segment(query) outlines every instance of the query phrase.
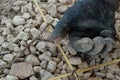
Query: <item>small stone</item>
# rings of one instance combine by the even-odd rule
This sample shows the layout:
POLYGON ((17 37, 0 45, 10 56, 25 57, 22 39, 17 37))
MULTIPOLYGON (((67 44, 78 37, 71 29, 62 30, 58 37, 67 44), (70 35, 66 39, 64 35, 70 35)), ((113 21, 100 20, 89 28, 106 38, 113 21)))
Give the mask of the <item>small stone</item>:
POLYGON ((0 80, 7 80, 6 77, 1 77, 0 80))
POLYGON ((9 43, 8 45, 8 49, 13 51, 15 48, 16 47, 18 47, 18 45, 14 43, 9 43))
POLYGON ((37 53, 36 52, 36 48, 34 46, 30 46, 30 52, 33 54, 37 53))
POLYGON ((48 0, 47 4, 48 3, 50 4, 54 4, 58 1, 54 0, 48 0))
POLYGON ((10 70, 8 69, 4 69, 3 73, 7 75, 9 74, 10 70))
POLYGON ((22 50, 18 47, 15 47, 14 50, 16 52, 18 52, 22 50))
POLYGON ((9 42, 13 42, 14 38, 14 36, 10 34, 8 34, 7 37, 7 41, 9 42))
POLYGON ((41 25, 39 30, 42 31, 47 27, 47 23, 45 22, 44 21, 41 25))
POLYGON ((108 79, 114 79, 114 75, 111 73, 107 73, 106 76, 108 79))
POLYGON ((27 1, 15 1, 17 2, 13 3, 13 5, 18 6, 24 5, 27 4, 27 1))
POLYGON ((31 13, 24 13, 22 17, 25 19, 29 19, 31 15, 29 14, 31 13))
POLYGON ((29 36, 29 34, 25 32, 20 32, 17 36, 18 39, 27 40, 28 40, 29 36))
POLYGON ((48 23, 51 24, 54 19, 53 18, 51 15, 47 14, 46 16, 45 14, 45 17, 48 23))
POLYGON ((40 66, 36 66, 33 68, 35 73, 39 73, 40 72, 42 68, 40 66))
POLYGON ((10 74, 18 77, 21 79, 24 79, 29 77, 34 74, 33 72, 32 65, 30 63, 24 62, 20 62, 22 63, 16 63, 12 64, 10 72, 10 74))
POLYGON ((11 33, 10 29, 8 28, 4 28, 3 33, 3 35, 7 35, 11 33))
POLYGON ((64 64, 62 60, 57 66, 57 68, 62 69, 63 69, 63 66, 64 64))
POLYGON ((57 66, 56 62, 50 61, 49 62, 47 68, 48 71, 52 73, 53 72, 54 72, 57 66))
POLYGON ((59 0, 60 3, 67 4, 67 1, 69 0, 59 0))
POLYGON ((40 33, 38 29, 34 28, 33 27, 30 31, 31 33, 34 38, 38 37, 39 33, 40 33))
POLYGON ((30 63, 31 64, 33 65, 31 66, 35 66, 40 64, 40 63, 37 57, 31 54, 32 55, 28 55, 25 60, 25 61, 30 63))
POLYGON ((0 46, 3 42, 4 44, 4 37, 2 36, 0 36, 0 46))
POLYGON ((7 54, 3 56, 3 60, 8 61, 6 62, 11 62, 12 61, 14 56, 11 54, 7 54))
POLYGON ((52 24, 54 27, 55 27, 59 20, 58 18, 54 18, 54 20, 52 24))
POLYGON ((66 74, 67 73, 66 70, 63 69, 61 72, 61 74, 66 74))
POLYGON ((7 75, 6 79, 9 80, 20 80, 16 77, 17 76, 7 75))
POLYGON ((49 4, 46 9, 47 9, 48 13, 54 17, 58 16, 57 15, 57 8, 55 7, 58 7, 54 4, 49 4))
POLYGON ((51 73, 45 70, 41 70, 40 73, 41 80, 47 80, 54 77, 51 73))
POLYGON ((101 72, 96 72, 95 75, 101 77, 105 77, 105 74, 101 72))
POLYGON ((56 49, 56 48, 54 44, 53 43, 49 43, 48 41, 47 45, 48 49, 53 53, 54 56, 56 49))
POLYGON ((50 55, 46 54, 41 54, 40 56, 39 54, 39 59, 42 61, 46 60, 47 61, 51 61, 52 59, 50 55))
POLYGON ((18 6, 13 7, 11 8, 16 12, 20 11, 20 7, 18 6))
POLYGON ((38 80, 35 76, 32 76, 32 78, 31 76, 29 80, 38 80))
POLYGON ((47 61, 42 61, 40 64, 40 65, 44 70, 47 66, 47 61))
POLYGON ((20 25, 16 27, 15 30, 19 32, 20 32, 24 30, 24 26, 20 25))
POLYGON ((42 41, 40 41, 36 46, 36 47, 39 51, 43 52, 47 51, 47 46, 46 42, 42 41))
POLYGON ((91 73, 85 73, 84 75, 84 79, 88 79, 91 75, 91 73))
POLYGON ((94 77, 96 78, 90 78, 87 80, 102 80, 102 78, 98 77, 94 77))
POLYGON ((33 4, 31 3, 29 3, 26 5, 25 6, 29 12, 32 12, 33 10, 33 4))
POLYGON ((70 63, 73 65, 80 65, 82 62, 80 57, 73 57, 71 58, 70 59, 70 63))
POLYGON ((66 5, 62 5, 57 8, 57 9, 60 13, 64 13, 67 9, 68 7, 66 5))
POLYGON ((0 60, 0 69, 5 68, 7 65, 7 63, 2 60, 0 60))
POLYGON ((25 24, 25 20, 20 16, 15 16, 13 19, 14 26, 15 24, 16 26, 25 24))

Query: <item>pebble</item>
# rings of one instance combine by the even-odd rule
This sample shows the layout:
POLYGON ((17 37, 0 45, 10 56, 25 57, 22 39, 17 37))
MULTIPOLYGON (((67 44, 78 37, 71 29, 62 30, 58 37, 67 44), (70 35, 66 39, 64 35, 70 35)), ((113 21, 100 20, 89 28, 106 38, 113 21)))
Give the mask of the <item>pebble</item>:
POLYGON ((7 64, 5 61, 1 60, 0 61, 0 69, 4 68, 8 65, 7 64))
POLYGON ((31 76, 29 80, 38 80, 35 76, 31 76))
POLYGON ((12 75, 16 76, 21 79, 24 79, 29 77, 34 74, 33 69, 31 64, 26 62, 22 62, 20 63, 16 63, 12 64, 10 72, 10 75, 12 75))
POLYGON ((19 32, 19 34, 17 36, 18 39, 24 40, 28 40, 29 38, 29 34, 25 32, 19 32))
POLYGON ((56 62, 50 61, 49 62, 47 68, 48 71, 52 73, 53 72, 54 72, 57 66, 56 62))
POLYGON ((36 66, 33 68, 35 73, 39 73, 42 69, 40 66, 36 66))
POLYGON ((8 75, 10 71, 9 69, 4 69, 3 73, 6 75, 8 75))
POLYGON ((19 80, 18 77, 10 75, 7 75, 6 78, 8 80, 19 80))
POLYGON ((54 19, 53 18, 51 15, 47 14, 46 16, 45 14, 45 17, 47 21, 47 23, 51 24, 54 19))
POLYGON ((32 54, 36 54, 36 49, 32 44, 30 47, 30 51, 32 54))
POLYGON ((54 4, 58 1, 56 0, 48 0, 47 3, 52 4, 54 4))
POLYGON ((40 65, 44 70, 47 66, 48 61, 47 63, 47 61, 42 61, 40 64, 40 65))
POLYGON ((18 47, 18 45, 14 43, 8 43, 8 49, 12 51, 14 51, 15 47, 18 47))
POLYGON ((38 37, 38 36, 40 32, 39 33, 38 29, 34 28, 33 27, 30 31, 33 37, 34 38, 38 37))
POLYGON ((0 80, 7 80, 6 77, 1 77, 0 80))
POLYGON ((40 26, 40 31, 42 31, 47 27, 47 23, 45 22, 43 22, 40 26))
POLYGON ((11 32, 9 28, 4 28, 3 31, 3 33, 2 33, 4 36, 10 34, 11 32))
POLYGON ((28 55, 25 59, 25 61, 30 63, 32 66, 36 66, 40 64, 40 63, 37 57, 31 54, 32 55, 28 55))
POLYGON ((29 19, 31 15, 29 14, 31 13, 24 13, 22 17, 25 19, 29 19))
POLYGON ((4 43, 4 37, 2 36, 0 36, 0 45, 4 43))
POLYGON ((96 72, 95 75, 101 77, 105 77, 107 75, 104 73, 100 72, 96 72))
POLYGON ((17 1, 13 3, 13 5, 18 6, 24 5, 27 4, 27 1, 17 1))
POLYGON ((10 34, 8 34, 7 37, 7 41, 9 42, 13 42, 14 38, 14 36, 10 34))
POLYGON ((56 49, 55 45, 52 43, 48 42, 47 45, 47 46, 50 52, 51 51, 53 54, 54 55, 55 55, 56 49))
POLYGON ((64 64, 62 60, 57 66, 58 69, 63 69, 63 66, 64 64))
POLYGON ((71 57, 70 60, 69 60, 72 65, 80 65, 82 62, 80 57, 71 57))
POLYGON ((57 6, 54 4, 49 4, 46 9, 47 9, 48 13, 54 17, 58 16, 57 15, 57 6))
POLYGON ((90 78, 91 74, 92 73, 87 72, 89 73, 85 73, 84 75, 84 79, 86 79, 90 78))
POLYGON ((67 1, 69 0, 59 0, 60 3, 67 4, 67 1))
POLYGON ((41 70, 40 73, 41 80, 47 80, 54 77, 51 73, 45 70, 41 70))
POLYGON ((54 28, 59 20, 58 18, 54 18, 54 21, 52 22, 52 26, 54 26, 54 28))
POLYGON ((16 15, 13 19, 14 26, 15 24, 16 26, 25 24, 25 20, 20 16, 18 16, 16 15))
POLYGON ((51 61, 52 59, 50 55, 46 54, 41 54, 40 56, 39 54, 39 59, 42 61, 46 60, 47 61, 51 61))
POLYGON ((108 79, 114 79, 114 75, 111 73, 107 73, 106 76, 108 79))
POLYGON ((12 61, 14 56, 11 54, 6 54, 3 56, 3 60, 8 61, 6 62, 11 62, 12 61))
POLYGON ((24 30, 24 26, 22 25, 20 25, 16 27, 15 30, 19 32, 23 31, 24 30))
POLYGON ((68 7, 66 5, 62 5, 57 8, 57 9, 60 13, 64 13, 67 9, 68 7))
POLYGON ((19 6, 15 6, 11 8, 16 12, 20 11, 20 7, 19 6))
POLYGON ((42 52, 48 51, 47 50, 47 46, 46 42, 42 41, 41 41, 36 45, 36 49, 37 49, 42 52))

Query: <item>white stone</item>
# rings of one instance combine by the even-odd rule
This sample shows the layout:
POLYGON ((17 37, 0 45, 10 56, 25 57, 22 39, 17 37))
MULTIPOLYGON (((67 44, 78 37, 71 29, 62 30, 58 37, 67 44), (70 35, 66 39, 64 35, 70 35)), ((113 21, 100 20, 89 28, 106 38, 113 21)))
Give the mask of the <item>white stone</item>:
POLYGON ((22 50, 18 47, 16 47, 15 46, 14 51, 18 52, 22 50))
POLYGON ((73 57, 71 58, 70 59, 70 63, 73 65, 80 65, 82 62, 80 57, 73 57))
POLYGON ((9 69, 4 69, 3 72, 4 74, 8 75, 10 71, 9 69))
POLYGON ((10 50, 14 50, 15 47, 18 47, 18 45, 13 43, 9 43, 8 46, 9 51, 10 50))
POLYGON ((15 30, 19 32, 20 32, 24 30, 24 26, 20 25, 16 27, 15 30))
POLYGON ((8 42, 4 42, 2 45, 3 48, 8 48, 9 43, 8 42))
POLYGON ((51 73, 45 70, 41 70, 40 73, 41 80, 47 80, 54 77, 51 73))
POLYGON ((34 38, 38 37, 39 33, 40 33, 38 29, 34 28, 33 27, 30 31, 31 33, 34 38))
POLYGON ((53 72, 54 72, 57 66, 56 62, 50 61, 49 62, 47 68, 48 71, 52 73, 53 72))
POLYGON ((4 37, 2 36, 0 36, 0 45, 4 43, 4 37))
POLYGON ((33 68, 35 73, 39 73, 40 72, 42 68, 40 66, 36 66, 33 68))
POLYGON ((42 31, 46 28, 47 24, 48 23, 44 22, 40 25, 40 31, 42 31))
POLYGON ((19 80, 18 77, 10 75, 7 75, 6 79, 7 77, 7 80, 19 80))
POLYGON ((4 28, 3 31, 2 35, 3 33, 3 35, 7 35, 11 33, 11 32, 9 28, 4 28))
POLYGON ((20 32, 17 36, 18 39, 24 40, 28 40, 29 36, 29 34, 25 32, 20 32))
POLYGON ((16 26, 25 24, 25 20, 20 16, 15 16, 13 19, 14 26, 15 24, 16 26))
POLYGON ((23 14, 28 11, 27 7, 23 6, 21 6, 20 12, 23 14))
POLYGON ((29 77, 34 74, 33 69, 31 64, 26 62, 22 62, 20 63, 16 63, 12 64, 10 72, 10 75, 12 75, 16 76, 21 79, 24 79, 29 77))
POLYGON ((52 60, 51 56, 50 56, 47 54, 41 54, 40 56, 39 54, 39 59, 42 61, 46 60, 47 61, 51 61, 52 60))
POLYGON ((33 4, 31 3, 29 3, 26 5, 25 6, 28 10, 30 12, 34 11, 33 10, 33 4))
POLYGON ((54 27, 55 27, 59 20, 58 18, 54 18, 54 20, 52 24, 54 27))
POLYGON ((7 54, 3 56, 3 60, 8 61, 6 62, 11 62, 12 61, 14 56, 11 54, 7 54))
POLYGON ((39 51, 44 52, 47 50, 47 46, 46 42, 43 41, 39 42, 36 46, 36 47, 39 51))
POLYGON ((29 19, 31 15, 29 14, 31 13, 24 13, 22 17, 25 19, 29 19))
POLYGON ((45 14, 45 17, 47 21, 47 23, 51 24, 54 19, 53 18, 51 15, 47 14, 46 16, 45 14))
POLYGON ((37 14, 35 18, 38 25, 39 23, 39 26, 42 22, 43 21, 41 15, 39 14, 37 14))
POLYGON ((0 69, 5 68, 7 65, 7 63, 2 60, 0 60, 0 69))
POLYGON ((47 66, 47 61, 42 61, 40 64, 41 67, 45 69, 47 66))
POLYGON ((57 6, 54 4, 49 4, 47 7, 47 9, 48 13, 54 17, 58 16, 57 15, 57 6))
POLYGON ((27 1, 15 1, 17 2, 13 3, 13 5, 18 6, 24 5, 27 4, 27 1))
POLYGON ((32 78, 31 76, 29 80, 38 80, 35 76, 32 76, 32 78))
POLYGON ((8 34, 7 37, 7 41, 9 42, 13 42, 14 38, 14 36, 10 34, 8 34))
POLYGON ((33 54, 37 53, 36 52, 36 48, 34 46, 30 46, 30 52, 33 54))
POLYGON ((39 65, 40 63, 37 57, 33 55, 28 55, 25 60, 27 62, 28 62, 33 66, 39 65))
POLYGON ((67 9, 68 7, 66 5, 62 5, 57 8, 57 9, 60 13, 64 13, 67 9))

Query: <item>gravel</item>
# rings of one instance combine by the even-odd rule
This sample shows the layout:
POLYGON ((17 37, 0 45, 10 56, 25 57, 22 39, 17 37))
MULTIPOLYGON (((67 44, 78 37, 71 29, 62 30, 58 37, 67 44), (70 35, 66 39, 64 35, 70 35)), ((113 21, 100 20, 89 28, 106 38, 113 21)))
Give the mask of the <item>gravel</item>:
MULTIPOLYGON (((0 16, 0 68, 0 80, 27 80, 25 79, 34 80, 46 80, 62 74, 65 74, 71 72, 71 71, 65 60, 59 50, 57 49, 55 44, 42 40, 40 40, 40 38, 45 39, 49 34, 47 30, 39 37, 38 38, 39 33, 43 31, 46 26, 47 28, 49 23, 53 28, 54 28, 59 20, 62 16, 64 12, 65 11, 76 1, 74 0, 49 0, 46 2, 40 2, 41 0, 37 0, 37 1, 41 7, 41 9, 47 21, 47 23, 43 21, 42 17, 36 7, 32 0, 25 1, 21 0, 5 0, 1 2, 0 3, 0 11, 1 9, 0 16), (14 60, 15 56, 19 56, 18 55, 20 56, 15 60, 15 62, 8 66, 8 64, 12 62, 14 60), (32 40, 36 38, 38 39, 34 42, 29 46, 28 46, 32 41, 32 40), (28 48, 26 50, 19 55, 19 54, 24 48, 28 48)), ((82 69, 99 64, 100 64, 120 58, 120 43, 117 38, 113 46, 113 41, 107 39, 99 38, 101 37, 97 37, 93 39, 87 38, 83 38, 78 42, 82 44, 83 45, 77 45, 82 48, 83 52, 87 53, 86 52, 91 50, 91 49, 95 50, 91 53, 97 53, 101 51, 104 46, 105 49, 104 45, 108 44, 109 48, 107 52, 104 53, 108 53, 110 50, 111 52, 108 54, 104 54, 96 55, 92 56, 92 59, 86 62, 81 55, 77 55, 77 52, 69 45, 69 41, 68 40, 64 40, 60 43, 62 43, 62 47, 68 58, 70 62, 75 70, 79 68, 82 69), (95 46, 99 47, 99 49, 93 49, 94 45, 95 46), (106 40, 108 43, 103 44, 106 40), (112 46, 114 48, 112 51, 112 46)), ((79 74, 80 77, 84 80, 120 80, 120 68, 118 63, 99 68, 79 74)), ((120 13, 116 12, 116 30, 118 30, 118 34, 120 34, 120 13)), ((71 76, 60 80, 75 80, 74 76, 72 74, 71 76)))

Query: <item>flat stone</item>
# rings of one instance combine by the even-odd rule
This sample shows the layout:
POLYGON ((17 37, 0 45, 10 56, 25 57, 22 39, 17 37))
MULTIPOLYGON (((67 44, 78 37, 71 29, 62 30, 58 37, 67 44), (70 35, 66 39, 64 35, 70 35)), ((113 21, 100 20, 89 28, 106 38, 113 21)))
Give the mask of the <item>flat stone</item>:
POLYGON ((49 62, 47 68, 48 71, 52 73, 53 72, 54 72, 57 66, 56 62, 50 61, 49 62))
POLYGON ((10 75, 13 75, 19 77, 20 79, 24 79, 29 77, 34 74, 33 71, 32 65, 30 63, 24 62, 20 62, 22 63, 16 63, 12 64, 10 72, 10 75))
POLYGON ((28 40, 29 36, 29 34, 25 32, 19 32, 19 34, 17 36, 18 39, 24 40, 28 40))
POLYGON ((32 55, 28 55, 25 59, 25 61, 30 63, 32 66, 36 66, 40 64, 40 63, 37 57, 31 54, 32 55))
POLYGON ((11 54, 7 54, 3 56, 3 60, 8 61, 6 62, 11 62, 12 61, 14 56, 11 54))
POLYGON ((80 65, 82 62, 80 57, 71 57, 70 60, 69 60, 72 65, 80 65))
POLYGON ((20 16, 15 16, 13 19, 14 26, 15 24, 16 26, 25 24, 25 20, 20 16))
POLYGON ((41 70, 40 73, 41 80, 47 80, 54 77, 51 73, 45 70, 41 70))
POLYGON ((7 75, 6 78, 8 80, 19 80, 18 77, 10 75, 7 75))

